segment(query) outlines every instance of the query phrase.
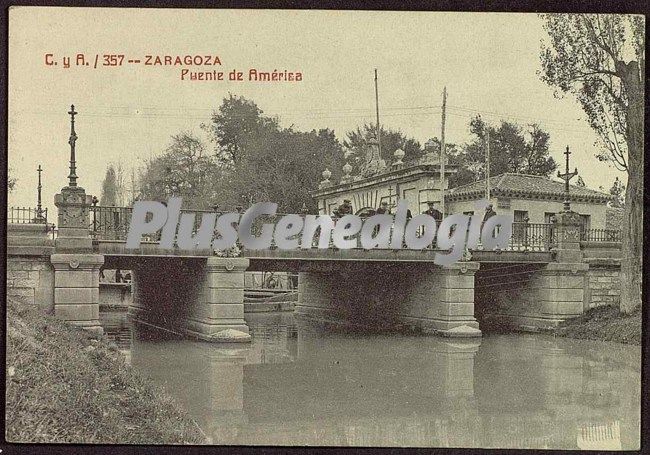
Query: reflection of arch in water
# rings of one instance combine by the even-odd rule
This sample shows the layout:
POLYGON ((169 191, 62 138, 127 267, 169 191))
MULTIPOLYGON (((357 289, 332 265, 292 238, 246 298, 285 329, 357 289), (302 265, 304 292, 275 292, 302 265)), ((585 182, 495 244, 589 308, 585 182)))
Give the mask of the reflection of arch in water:
POLYGON ((369 217, 375 214, 376 209, 371 207, 364 207, 359 210, 354 214, 361 217, 369 217))

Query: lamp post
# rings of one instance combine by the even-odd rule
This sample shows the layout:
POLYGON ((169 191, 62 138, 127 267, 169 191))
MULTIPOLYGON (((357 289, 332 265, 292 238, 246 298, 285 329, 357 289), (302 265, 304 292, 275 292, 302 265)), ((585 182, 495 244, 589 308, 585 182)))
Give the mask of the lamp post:
POLYGON ((38 174, 37 200, 36 217, 36 222, 39 224, 47 220, 43 220, 42 199, 42 191, 41 174, 43 170, 40 163, 37 170, 38 174))
POLYGON ((563 179, 565 183, 564 200, 564 204, 563 208, 564 212, 570 212, 570 206, 569 193, 570 189, 569 184, 570 179, 578 174, 577 168, 575 168, 574 172, 569 172, 569 156, 571 153, 568 145, 564 153, 566 157, 566 170, 564 174, 561 174, 558 170, 557 176, 563 179))
POLYGON ((99 201, 99 199, 95 196, 92 197, 93 213, 93 237, 96 237, 97 233, 97 205, 99 201))
POLYGON ((76 165, 75 144, 78 137, 77 137, 74 126, 75 125, 75 121, 74 117, 79 113, 75 111, 74 105, 71 105, 71 109, 68 113, 71 117, 71 132, 69 140, 69 144, 71 148, 70 160, 70 164, 69 185, 71 187, 76 187, 77 185, 76 181, 78 177, 77 178, 76 171, 76 165))

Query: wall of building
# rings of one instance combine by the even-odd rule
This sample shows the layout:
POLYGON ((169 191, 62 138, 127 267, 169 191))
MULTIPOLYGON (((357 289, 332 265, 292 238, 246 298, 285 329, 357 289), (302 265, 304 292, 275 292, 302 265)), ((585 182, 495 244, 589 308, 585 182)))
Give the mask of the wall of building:
MULTIPOLYGON (((494 209, 499 214, 514 214, 514 210, 519 210, 528 211, 529 223, 545 223, 544 212, 560 213, 563 209, 563 202, 559 201, 507 198, 507 200, 500 198, 493 198, 494 209), (504 207, 505 203, 510 207, 504 207)), ((581 214, 587 214, 591 216, 590 221, 590 229, 605 229, 606 225, 606 216, 607 208, 606 204, 601 204, 578 202, 571 202, 571 209, 581 214)), ((471 211, 476 211, 475 204, 475 199, 470 201, 456 201, 447 203, 450 213, 461 213, 471 211)))
POLYGON ((365 208, 377 209, 384 200, 394 205, 397 200, 397 194, 408 202, 410 210, 414 213, 419 213, 427 209, 426 200, 440 201, 439 178, 421 177, 410 181, 397 183, 395 181, 379 182, 371 185, 357 186, 353 185, 349 190, 324 197, 318 201, 320 212, 330 214, 342 204, 345 199, 349 199, 352 204, 354 214, 365 208))
MULTIPOLYGON (((360 178, 356 176, 349 177, 348 181, 338 182, 331 182, 313 193, 314 197, 317 201, 320 213, 331 214, 346 198, 351 201, 354 214, 364 209, 377 209, 384 200, 392 205, 396 204, 398 199, 403 199, 407 201, 410 209, 413 214, 421 213, 427 209, 426 201, 432 200, 439 206, 441 202, 441 193, 440 168, 438 160, 423 159, 417 165, 405 165, 388 168, 382 173, 365 178, 360 178)), ((449 188, 449 178, 457 172, 457 165, 448 164, 445 168, 445 189, 449 188)))

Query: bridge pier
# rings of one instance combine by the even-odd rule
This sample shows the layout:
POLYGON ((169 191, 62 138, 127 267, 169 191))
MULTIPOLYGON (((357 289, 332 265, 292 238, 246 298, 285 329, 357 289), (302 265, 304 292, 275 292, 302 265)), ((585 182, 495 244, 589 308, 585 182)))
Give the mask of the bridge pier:
POLYGON ((188 319, 188 331, 203 339, 228 342, 250 341, 249 329, 244 319, 244 280, 245 272, 249 265, 249 258, 225 258, 215 257, 207 257, 203 278, 204 284, 202 298, 194 307, 188 319))
POLYGON ((99 321, 99 269, 104 262, 104 255, 90 254, 54 254, 49 258, 54 268, 54 311, 56 316, 98 335, 104 334, 99 321))
POLYGON ((586 277, 590 265, 584 262, 579 239, 580 218, 577 213, 568 211, 560 213, 556 227, 557 233, 557 246, 554 250, 555 262, 550 262, 542 266, 523 270, 512 269, 505 273, 499 273, 499 268, 493 269, 498 273, 488 274, 481 278, 481 303, 485 305, 485 320, 518 329, 536 331, 553 328, 564 320, 581 315, 588 304, 588 281, 586 277))
POLYGON ((130 310, 134 319, 203 340, 219 342, 247 342, 251 340, 248 327, 244 319, 244 275, 250 261, 245 258, 224 258, 220 257, 190 258, 167 257, 156 259, 149 258, 138 262, 133 268, 133 302, 130 310))
POLYGON ((474 315, 474 275, 480 264, 473 262, 462 262, 443 267, 428 263, 368 263, 326 272, 301 272, 299 278, 299 294, 296 313, 307 317, 369 327, 384 327, 407 326, 419 331, 454 337, 469 337, 482 336, 474 315))

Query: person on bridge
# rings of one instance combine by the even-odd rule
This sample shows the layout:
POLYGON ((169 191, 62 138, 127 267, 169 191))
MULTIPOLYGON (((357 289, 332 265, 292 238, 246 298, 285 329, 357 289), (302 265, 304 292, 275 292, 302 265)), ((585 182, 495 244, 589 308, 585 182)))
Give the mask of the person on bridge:
POLYGON ((493 209, 493 204, 489 203, 491 204, 488 204, 485 210, 485 214, 482 223, 482 227, 488 219, 496 215, 497 214, 493 209))
POLYGON ((382 203, 381 201, 380 207, 376 210, 376 214, 390 214, 390 208, 388 207, 388 203, 387 201, 383 201, 382 203))
POLYGON ((439 225, 442 221, 443 216, 442 212, 441 212, 434 207, 435 202, 431 201, 427 201, 428 206, 427 210, 422 213, 428 215, 435 219, 437 224, 439 225))
MULTIPOLYGON (((497 214, 493 209, 493 204, 489 203, 486 208, 485 210, 485 214, 483 220, 481 224, 481 232, 483 231, 483 227, 487 220, 497 214)), ((497 234, 498 232, 498 225, 497 227, 497 234)))
POLYGON ((351 201, 348 199, 344 199, 343 203, 335 210, 334 215, 339 218, 349 214, 353 214, 353 210, 352 208, 351 201))

